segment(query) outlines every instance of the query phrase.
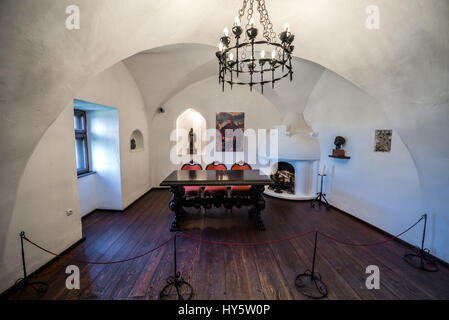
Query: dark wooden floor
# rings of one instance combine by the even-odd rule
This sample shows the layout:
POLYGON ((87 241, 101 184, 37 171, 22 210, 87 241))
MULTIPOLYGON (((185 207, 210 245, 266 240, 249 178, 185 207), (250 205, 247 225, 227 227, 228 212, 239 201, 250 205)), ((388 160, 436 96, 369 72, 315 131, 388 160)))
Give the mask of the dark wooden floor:
MULTIPOLYGON (((266 246, 250 247, 224 247, 178 238, 178 266, 183 276, 193 287, 195 292, 194 299, 305 299, 294 287, 295 276, 312 266, 313 234, 302 238, 266 246)), ((426 273, 411 268, 403 261, 402 257, 407 248, 397 241, 375 247, 346 247, 321 238, 317 258, 317 267, 329 289, 328 299, 449 299, 449 270, 440 265, 440 273, 426 273), (365 268, 374 264, 380 267, 381 290, 368 290, 365 286, 366 277, 365 268)), ((257 232, 249 220, 245 209, 225 212, 217 209, 209 210, 206 215, 193 211, 184 226, 194 236, 211 240, 241 242, 263 241, 283 238, 317 228, 342 240, 366 243, 384 240, 385 236, 350 217, 334 210, 327 211, 323 208, 311 210, 309 202, 294 202, 266 197, 267 207, 262 216, 268 231, 257 232)), ((70 252, 69 257, 97 261, 117 260, 137 255, 161 243, 173 235, 168 231, 173 216, 168 207, 170 193, 164 190, 154 190, 140 199, 123 213, 95 212, 83 220, 83 231, 87 240, 70 252)), ((49 290, 41 299, 156 299, 167 278, 172 273, 173 252, 171 243, 159 250, 135 261, 112 265, 78 265, 81 273, 81 289, 68 291, 65 286, 65 269, 70 263, 60 259, 37 274, 37 280, 49 282, 49 290)), ((29 289, 25 294, 12 293, 9 298, 33 299, 38 297, 29 289)))

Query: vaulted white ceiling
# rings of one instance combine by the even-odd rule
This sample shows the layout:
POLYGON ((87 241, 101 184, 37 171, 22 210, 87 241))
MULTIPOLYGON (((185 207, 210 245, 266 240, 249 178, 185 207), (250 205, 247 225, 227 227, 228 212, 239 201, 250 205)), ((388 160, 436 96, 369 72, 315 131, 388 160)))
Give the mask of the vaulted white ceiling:
MULTIPOLYGON (((210 46, 194 44, 177 44, 146 51, 131 57, 124 61, 137 83, 142 93, 147 110, 151 114, 168 100, 190 85, 210 77, 216 77, 218 87, 217 60, 215 56, 215 48, 210 46)), ((293 81, 281 81, 277 83, 274 90, 269 86, 264 87, 264 96, 284 114, 290 111, 302 112, 312 91, 325 69, 317 64, 298 58, 293 58, 294 74, 293 81)), ((225 91, 230 90, 229 86, 225 86, 225 91)), ((254 89, 260 92, 259 86, 254 89)))

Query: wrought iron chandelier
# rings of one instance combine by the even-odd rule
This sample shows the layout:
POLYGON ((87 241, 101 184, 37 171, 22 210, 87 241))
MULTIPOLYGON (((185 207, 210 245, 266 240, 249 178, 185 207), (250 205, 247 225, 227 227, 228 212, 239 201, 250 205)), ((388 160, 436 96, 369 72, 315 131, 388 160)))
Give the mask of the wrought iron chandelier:
POLYGON ((228 28, 224 28, 224 36, 220 37, 219 49, 216 53, 219 63, 219 82, 222 86, 223 92, 226 82, 232 88, 234 84, 241 85, 249 85, 251 92, 254 85, 260 85, 262 95, 265 84, 271 84, 273 89, 276 82, 288 76, 291 82, 293 78, 292 57, 294 36, 290 31, 290 26, 286 23, 284 26, 284 31, 279 34, 280 44, 276 39, 276 34, 273 29, 273 25, 269 17, 264 0, 243 0, 243 6, 239 11, 233 25, 232 32, 235 39, 234 46, 228 28), (254 9, 254 2, 257 2, 257 10, 260 15, 260 23, 263 28, 263 40, 256 40, 259 33, 258 29, 254 27, 255 21, 253 17, 254 9), (247 13, 246 24, 242 23, 244 18, 245 13, 247 13), (267 52, 271 52, 271 56, 267 57, 267 52), (243 42, 240 42, 242 37, 244 37, 243 42))

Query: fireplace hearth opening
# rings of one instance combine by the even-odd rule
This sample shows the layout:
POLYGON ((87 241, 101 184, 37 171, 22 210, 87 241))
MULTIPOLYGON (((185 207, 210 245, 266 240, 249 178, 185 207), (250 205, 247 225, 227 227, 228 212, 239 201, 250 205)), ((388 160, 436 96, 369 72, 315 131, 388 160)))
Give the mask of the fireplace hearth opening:
POLYGON ((285 192, 291 194, 295 194, 295 171, 294 167, 290 164, 286 162, 279 162, 277 165, 277 171, 271 175, 271 177, 274 183, 268 188, 272 190, 277 193, 283 193, 285 192))

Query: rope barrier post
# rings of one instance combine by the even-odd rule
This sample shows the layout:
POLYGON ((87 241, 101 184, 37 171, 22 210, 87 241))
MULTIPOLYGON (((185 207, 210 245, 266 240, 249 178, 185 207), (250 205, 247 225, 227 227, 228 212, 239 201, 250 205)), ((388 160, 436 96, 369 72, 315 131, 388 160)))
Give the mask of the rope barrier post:
POLYGON ((21 243, 21 252, 22 260, 23 274, 23 278, 19 279, 16 283, 20 288, 22 291, 26 291, 27 287, 29 286, 35 290, 38 293, 42 295, 46 293, 48 288, 48 284, 44 282, 38 281, 30 281, 30 279, 27 273, 24 247, 25 233, 24 231, 21 231, 19 235, 21 243))
POLYGON ((421 217, 424 218, 424 224, 422 237, 421 248, 416 248, 416 253, 407 253, 404 255, 404 259, 408 264, 417 269, 429 272, 438 272, 439 269, 434 259, 430 255, 430 249, 424 248, 426 231, 427 223, 427 214, 425 214, 421 217))
POLYGON ((322 174, 318 174, 321 178, 320 192, 317 193, 317 197, 311 202, 311 207, 313 208, 315 207, 315 203, 318 202, 318 204, 320 207, 323 203, 327 210, 330 210, 330 206, 326 198, 326 194, 324 193, 323 192, 323 180, 326 175, 327 174, 320 175, 322 174))
POLYGON ((29 281, 28 280, 26 268, 25 256, 24 249, 24 241, 25 233, 26 232, 22 231, 19 236, 20 236, 21 244, 21 248, 22 262, 23 270, 24 278, 23 276, 24 282, 25 282, 29 281))
POLYGON ((177 252, 176 248, 177 236, 176 232, 173 240, 174 256, 174 272, 173 276, 168 277, 166 281, 167 283, 161 291, 159 295, 159 299, 161 300, 165 299, 169 299, 176 296, 178 300, 190 300, 193 295, 193 289, 191 285, 182 278, 180 273, 177 269, 177 252), (174 287, 177 292, 172 293, 174 287))
POLYGON ((303 295, 313 299, 321 299, 327 296, 328 292, 327 286, 325 284, 322 280, 321 274, 315 271, 315 267, 317 246, 318 235, 319 231, 315 229, 315 236, 313 256, 312 263, 312 270, 308 269, 303 273, 297 276, 295 280, 295 285, 298 291, 303 294, 303 295))

